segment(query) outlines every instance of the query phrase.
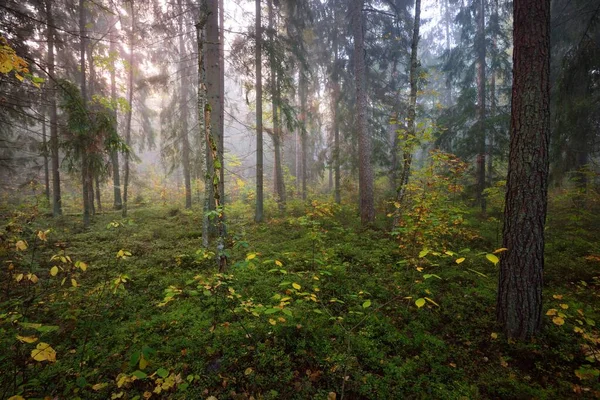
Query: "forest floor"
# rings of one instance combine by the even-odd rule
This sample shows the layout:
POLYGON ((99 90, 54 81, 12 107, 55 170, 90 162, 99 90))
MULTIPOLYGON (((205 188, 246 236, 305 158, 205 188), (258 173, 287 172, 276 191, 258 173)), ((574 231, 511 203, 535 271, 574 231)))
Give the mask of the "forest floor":
POLYGON ((550 208, 544 294, 544 330, 534 341, 509 343, 495 324, 495 301, 498 270, 491 255, 497 248, 498 223, 467 216, 474 234, 471 244, 459 240, 443 248, 419 249, 413 254, 384 229, 361 229, 354 211, 325 202, 315 202, 308 207, 292 202, 285 217, 275 215, 262 224, 253 224, 250 206, 237 203, 228 207, 229 267, 225 274, 217 274, 214 254, 201 250, 201 211, 137 206, 124 221, 116 211, 94 216, 92 228, 83 230, 79 216, 66 216, 54 221, 27 208, 2 208, 0 314, 0 398, 95 399, 434 399, 537 399, 600 398, 600 337, 595 321, 600 321, 600 215, 561 206, 550 208))

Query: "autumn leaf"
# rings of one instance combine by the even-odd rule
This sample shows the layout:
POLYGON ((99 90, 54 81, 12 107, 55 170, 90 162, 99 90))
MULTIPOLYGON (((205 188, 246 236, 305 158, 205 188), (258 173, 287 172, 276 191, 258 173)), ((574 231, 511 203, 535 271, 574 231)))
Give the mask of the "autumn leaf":
POLYGON ((272 325, 276 325, 277 321, 276 323, 276 320, 272 319, 269 319, 269 323, 272 325))
POLYGON ((301 289, 301 285, 297 284, 298 283, 293 283, 292 286, 294 289, 299 290, 301 289))
POLYGON ((459 258, 455 260, 456 264, 460 264, 466 260, 464 259, 466 258, 463 257, 459 258))
POLYGON ((416 300, 415 303, 419 309, 425 305, 426 301, 424 298, 420 298, 416 300))
POLYGON ((51 276, 56 276, 58 274, 59 270, 57 266, 55 266, 51 268, 50 273, 51 276))
POLYGON ((21 251, 25 251, 28 247, 27 242, 23 240, 20 240, 16 242, 15 246, 17 250, 21 251))
POLYGON ((557 310, 555 309, 549 309, 546 313, 547 316, 553 316, 557 314, 557 310))
POLYGON ((496 340, 498 338, 498 334, 494 332, 490 335, 492 339, 492 340, 496 340))
POLYGON ((282 267, 283 265, 283 263, 281 261, 277 260, 276 259, 275 263, 277 266, 282 267))
POLYGON ((249 375, 253 373, 253 369, 250 367, 249 367, 244 371, 244 375, 248 376, 249 375))
POLYGON ((16 337, 20 342, 25 343, 33 343, 37 341, 39 339, 36 337, 25 337, 18 335, 16 335, 16 337))
POLYGON ((43 342, 37 343, 36 349, 31 351, 31 356, 34 360, 39 361, 43 361, 56 362, 56 353, 54 349, 48 344, 43 342))
POLYGON ((559 316, 555 316, 552 321, 555 325, 560 326, 564 325, 565 322, 563 318, 559 316))
POLYGON ((495 265, 497 265, 499 262, 499 258, 493 254, 488 254, 487 253, 486 258, 495 265))

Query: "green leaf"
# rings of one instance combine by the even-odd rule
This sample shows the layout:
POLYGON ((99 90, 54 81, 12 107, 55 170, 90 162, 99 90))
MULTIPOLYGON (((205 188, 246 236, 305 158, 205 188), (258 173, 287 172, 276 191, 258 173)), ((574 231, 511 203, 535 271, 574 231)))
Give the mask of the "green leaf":
POLYGON ((415 301, 416 306, 419 308, 423 307, 425 305, 426 301, 424 298, 420 298, 415 301))
POLYGON ((169 375, 169 371, 163 368, 159 368, 156 372, 156 374, 160 377, 164 379, 165 378, 169 375))
POLYGON ((423 249, 419 254, 419 258, 423 258, 424 257, 428 254, 429 254, 430 250, 428 249, 423 249))
POLYGON ((137 370, 131 374, 134 376, 139 379, 145 379, 147 376, 147 374, 142 371, 138 370, 137 370))
POLYGON ((367 308, 371 306, 371 302, 370 300, 366 300, 362 305, 362 307, 366 309, 367 308))
POLYGON ((277 308, 270 308, 264 311, 265 314, 273 314, 281 310, 277 308))
POLYGON ((285 308, 281 310, 283 311, 282 312, 286 315, 291 317, 293 315, 291 310, 290 310, 286 308, 285 308))

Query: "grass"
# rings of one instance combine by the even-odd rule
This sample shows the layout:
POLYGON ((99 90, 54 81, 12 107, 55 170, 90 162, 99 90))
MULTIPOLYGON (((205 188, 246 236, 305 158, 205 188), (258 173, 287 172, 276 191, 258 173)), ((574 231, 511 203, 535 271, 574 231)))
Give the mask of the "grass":
POLYGON ((122 398, 217 399, 426 399, 521 399, 598 398, 598 332, 593 325, 598 318, 599 300, 598 260, 600 238, 594 229, 598 216, 573 217, 560 198, 550 211, 544 309, 564 313, 564 325, 553 324, 554 315, 546 316, 543 334, 530 343, 508 343, 494 322, 497 269, 484 255, 495 249, 497 229, 495 222, 471 222, 477 246, 451 256, 442 252, 453 248, 434 249, 422 259, 399 246, 385 229, 362 230, 352 209, 323 202, 308 207, 296 202, 288 216, 273 215, 265 224, 253 224, 248 205, 236 203, 228 207, 229 269, 225 274, 216 274, 214 254, 201 250, 201 214, 196 210, 143 207, 132 209, 128 221, 111 212, 97 215, 90 230, 83 230, 76 215, 52 221, 25 207, 4 209, 2 292, 0 302, 0 369, 0 397, 92 399, 122 398), (56 362, 36 361, 30 355, 41 341, 56 351, 56 362), (37 231, 51 228, 47 242, 35 238, 37 231), (54 254, 70 256, 72 263, 49 259, 54 254), (16 241, 27 240, 27 250, 15 251, 16 241), (85 272, 73 265, 78 260, 89 265, 85 272), (423 308, 415 305, 416 298, 429 298, 423 308), (31 271, 40 280, 33 284, 25 275, 31 271), (55 264, 63 268, 55 277, 49 273, 55 264), (37 340, 24 344, 16 335, 37 340), (130 252, 132 256, 116 257, 120 250, 130 252), (467 259, 459 265, 455 261, 459 256, 467 259), (19 273, 25 274, 20 282, 14 280, 19 273))

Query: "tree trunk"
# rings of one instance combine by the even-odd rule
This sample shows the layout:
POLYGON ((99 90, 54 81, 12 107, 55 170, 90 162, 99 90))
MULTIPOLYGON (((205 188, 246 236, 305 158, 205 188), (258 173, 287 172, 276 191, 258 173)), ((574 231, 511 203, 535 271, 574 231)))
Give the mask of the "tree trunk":
MULTIPOLYGON (((332 115, 334 139, 333 157, 334 179, 334 197, 337 204, 341 204, 340 173, 340 140, 339 117, 340 88, 339 77, 339 31, 336 29, 333 40, 334 50, 333 83, 333 92, 332 101, 333 99, 332 115)), ((337 15, 337 5, 334 1, 334 23, 336 27, 338 26, 337 15)))
MULTIPOLYGON (((496 109, 497 105, 496 100, 496 76, 497 54, 497 34, 494 29, 492 41, 492 64, 490 86, 490 116, 493 121, 496 115, 496 109)), ((493 157, 495 142, 496 127, 494 123, 491 127, 488 137, 487 162, 487 184, 489 188, 493 185, 493 157)), ((494 0, 493 13, 493 19, 495 24, 498 24, 498 0, 494 0)))
POLYGON ((307 199, 307 186, 308 174, 307 170, 308 158, 308 138, 307 125, 308 121, 307 110, 307 87, 308 85, 306 76, 306 72, 301 66, 299 76, 300 115, 300 170, 301 192, 303 201, 307 199))
POLYGON ((508 249, 501 257, 497 304, 497 318, 508 338, 525 339, 538 334, 542 321, 542 296, 544 253, 544 229, 547 207, 549 118, 550 10, 550 0, 514 0, 514 23, 513 78, 509 162, 503 236, 503 246, 508 249))
POLYGON ((101 197, 100 185, 100 181, 98 175, 96 175, 95 178, 95 193, 97 208, 98 212, 101 212, 102 210, 101 197))
POLYGON ((45 5, 46 9, 48 49, 47 60, 48 65, 49 99, 50 129, 50 142, 52 181, 52 196, 53 216, 56 217, 62 215, 62 206, 60 182, 60 172, 58 131, 56 95, 57 87, 55 80, 55 37, 54 20, 52 10, 52 0, 46 0, 45 5))
MULTIPOLYGON (((198 72, 197 105, 199 137, 201 144, 206 142, 204 137, 206 133, 205 108, 207 101, 207 91, 206 82, 204 71, 204 31, 207 20, 207 9, 206 0, 201 2, 198 20, 196 24, 196 34, 198 65, 198 72)), ((210 226, 210 221, 208 217, 208 213, 210 209, 210 199, 212 195, 210 178, 212 175, 209 163, 210 157, 208 151, 208 145, 204 149, 200 149, 201 153, 204 152, 206 156, 206 172, 204 175, 204 188, 205 194, 203 207, 202 230, 202 242, 204 247, 208 248, 209 244, 210 226)), ((202 161, 202 156, 198 158, 202 161)), ((201 171, 203 166, 200 166, 201 171)))
MULTIPOLYGON (((115 130, 116 132, 118 128, 117 123, 118 106, 117 108, 116 82, 116 68, 114 60, 116 49, 116 36, 114 32, 116 25, 111 26, 111 32, 109 36, 110 44, 109 51, 111 58, 110 81, 111 101, 114 108, 113 112, 114 116, 115 130)), ((116 210, 122 210, 122 204, 120 178, 119 157, 117 151, 112 151, 110 155, 113 175, 113 196, 114 194, 113 207, 116 210)))
POLYGON ((224 134, 225 136, 224 125, 225 97, 225 70, 224 47, 224 5, 223 0, 218 0, 219 14, 219 70, 220 74, 219 79, 220 84, 219 97, 219 106, 218 110, 219 126, 218 146, 219 152, 218 156, 222 167, 220 170, 220 181, 221 205, 224 205, 226 199, 225 190, 225 174, 224 151, 224 134))
POLYGON ((486 213, 486 201, 484 193, 486 185, 485 160, 486 160, 486 121, 485 88, 486 84, 485 79, 485 59, 486 55, 485 40, 485 0, 479 0, 477 20, 476 50, 477 56, 477 84, 478 92, 477 96, 478 106, 478 152, 476 169, 477 181, 477 197, 482 213, 486 213))
MULTIPOLYGON (((415 15, 413 27, 413 32, 411 48, 410 70, 409 74, 410 88, 409 103, 407 119, 407 127, 403 138, 404 144, 402 173, 401 171, 399 186, 397 190, 397 200, 401 205, 404 200, 406 193, 406 188, 410 175, 414 146, 407 143, 416 136, 416 118, 417 88, 418 48, 420 24, 421 0, 416 0, 415 7, 415 15)), ((397 226, 398 220, 397 214, 394 220, 394 226, 397 226)))
MULTIPOLYGON (((207 162, 210 182, 208 182, 209 210, 214 211, 215 207, 214 196, 216 195, 212 179, 214 171, 218 171, 218 176, 219 182, 223 172, 223 149, 221 145, 223 141, 222 137, 220 117, 221 117, 221 71, 219 59, 220 59, 220 44, 218 4, 217 0, 206 0, 207 13, 207 17, 205 33, 206 34, 205 51, 206 80, 207 92, 207 102, 210 108, 210 116, 214 123, 211 123, 211 135, 215 139, 217 147, 217 157, 212 157, 211 149, 207 145, 206 150, 207 162)), ((214 236, 218 234, 218 227, 215 221, 210 221, 210 234, 214 236)), ((218 188, 221 192, 222 184, 218 188)))
POLYGON ((373 223, 375 217, 374 206, 374 184, 373 171, 371 161, 371 145, 370 136, 367 130, 367 108, 366 75, 363 18, 362 9, 364 5, 364 0, 352 0, 351 7, 352 28, 354 40, 354 58, 355 74, 356 96, 356 126, 358 133, 359 173, 360 215, 362 225, 373 223))
MULTIPOLYGON (((131 128, 133 104, 133 77, 135 65, 134 64, 134 42, 135 20, 135 15, 134 0, 131 0, 131 21, 130 44, 129 60, 128 83, 128 88, 127 99, 129 106, 127 110, 126 118, 125 141, 126 145, 130 150, 131 144, 131 128)), ((130 156, 128 153, 125 157, 124 174, 123 201, 122 214, 123 218, 127 218, 128 208, 128 192, 130 169, 130 156)))
POLYGON ((267 0, 268 9, 269 35, 269 39, 271 42, 271 50, 269 59, 270 67, 271 90, 273 129, 272 138, 274 150, 274 192, 280 212, 284 210, 286 201, 285 192, 285 185, 283 175, 281 152, 282 131, 278 113, 280 104, 280 93, 278 77, 278 73, 275 54, 275 20, 272 0, 267 0))
MULTIPOLYGON (((89 158, 87 146, 87 141, 83 138, 84 142, 81 149, 81 158, 82 166, 81 170, 82 184, 83 208, 83 221, 84 227, 88 227, 90 223, 90 184, 89 179, 90 173, 89 162, 89 158)), ((83 104, 83 108, 87 111, 86 69, 85 55, 86 49, 86 35, 85 28, 86 20, 85 1, 81 0, 79 2, 79 19, 80 41, 80 62, 81 84, 81 92, 83 104)))
POLYGON ((179 72, 180 88, 179 92, 180 96, 180 135, 182 151, 182 166, 185 189, 185 209, 191 208, 192 204, 191 174, 190 171, 190 147, 188 133, 188 105, 187 92, 188 88, 187 75, 187 61, 184 60, 187 55, 185 47, 184 14, 182 0, 178 0, 178 4, 179 14, 178 18, 179 38, 179 53, 180 61, 179 72))
POLYGON ((256 8, 255 26, 256 40, 256 51, 255 55, 256 73, 256 122, 257 142, 256 181, 256 201, 255 222, 262 222, 264 217, 263 212, 263 144, 262 97, 262 47, 261 4, 260 0, 255 0, 256 8))
POLYGON ((50 192, 49 171, 48 148, 46 126, 46 113, 44 108, 42 114, 42 130, 43 148, 44 170, 45 196, 48 201, 50 200, 50 192))

